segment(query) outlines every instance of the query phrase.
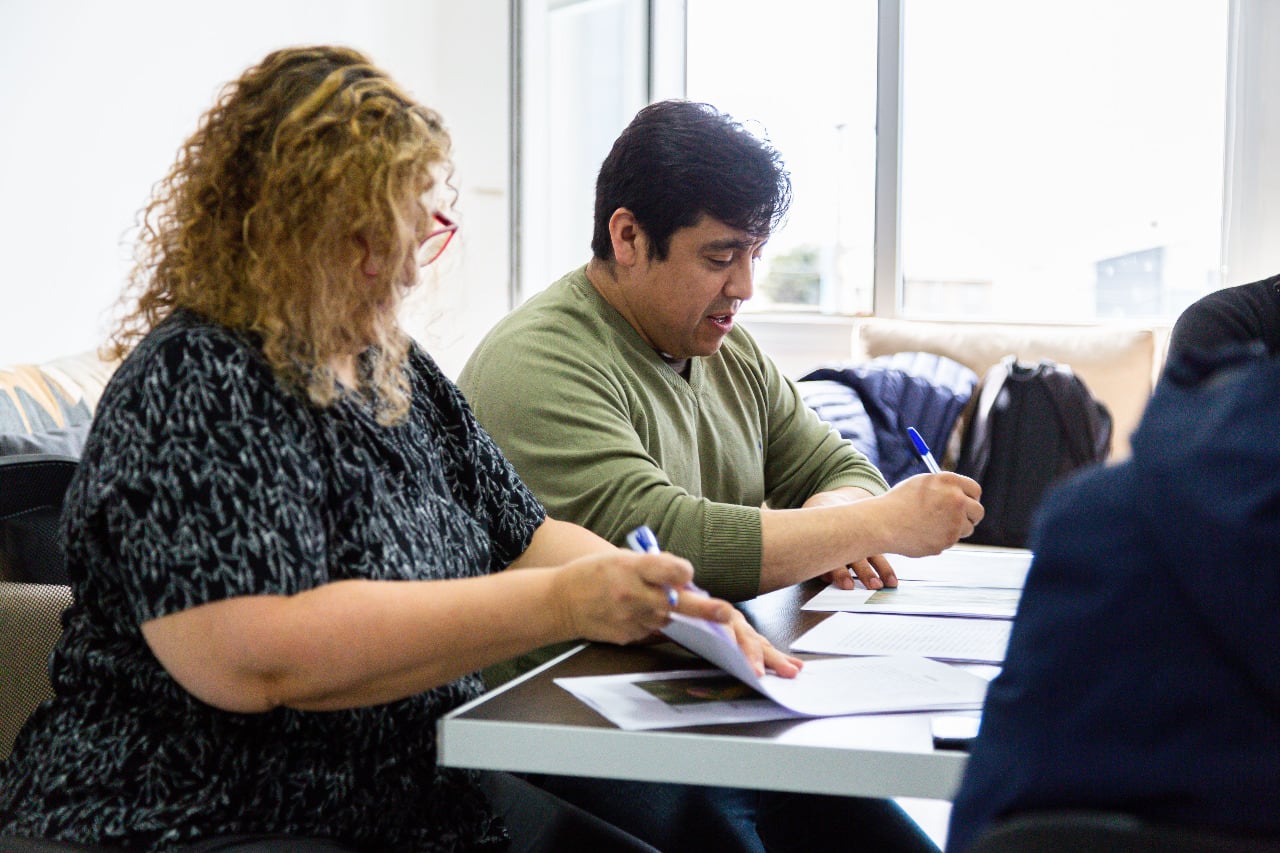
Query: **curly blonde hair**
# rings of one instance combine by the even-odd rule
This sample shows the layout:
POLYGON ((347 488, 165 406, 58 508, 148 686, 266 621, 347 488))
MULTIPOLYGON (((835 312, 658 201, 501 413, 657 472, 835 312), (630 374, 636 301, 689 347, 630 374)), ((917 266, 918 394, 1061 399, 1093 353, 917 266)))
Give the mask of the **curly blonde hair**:
POLYGON ((362 390, 376 402, 382 423, 397 423, 409 409, 409 388, 404 366, 411 342, 397 322, 394 309, 418 270, 413 259, 423 224, 413 217, 418 200, 439 182, 449 188, 450 138, 439 115, 409 98, 387 75, 354 49, 322 46, 276 50, 226 88, 179 151, 179 157, 142 212, 136 264, 122 301, 134 307, 122 318, 107 347, 110 354, 120 358, 172 311, 182 308, 260 339, 263 354, 281 382, 304 392, 317 406, 328 406, 337 396, 333 358, 368 351, 362 390))

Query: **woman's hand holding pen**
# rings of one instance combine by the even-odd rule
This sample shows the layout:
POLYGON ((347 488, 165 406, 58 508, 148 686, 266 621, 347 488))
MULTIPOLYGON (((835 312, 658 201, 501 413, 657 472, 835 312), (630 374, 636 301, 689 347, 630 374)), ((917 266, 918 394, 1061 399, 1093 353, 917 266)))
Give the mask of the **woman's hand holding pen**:
MULTIPOLYGON (((784 654, 776 649, 747 622, 743 614, 730 606, 729 628, 732 632, 732 638, 741 649, 755 672, 762 676, 767 668, 782 677, 790 678, 796 676, 802 666, 802 660, 784 654)), ((681 585, 668 587, 667 592, 670 602, 678 612, 692 616, 698 615, 675 605, 683 604, 692 598, 713 601, 706 592, 695 585, 691 579, 681 585)), ((632 550, 640 553, 657 554, 660 550, 656 537, 647 525, 641 525, 628 533, 627 540, 632 550)))
POLYGON ((674 607, 669 599, 671 590, 681 590, 693 580, 693 570, 688 561, 667 553, 638 553, 619 550, 579 558, 559 569, 555 598, 563 623, 574 637, 621 644, 643 640, 667 624, 673 611, 719 623, 730 624, 735 616, 742 617, 728 602, 689 592, 681 592, 674 607))
MULTIPOLYGON (((741 612, 729 605, 729 618, 725 627, 728 632, 725 636, 736 643, 756 673, 761 676, 768 670, 781 677, 791 678, 798 674, 803 665, 802 660, 779 651, 762 635, 753 628, 741 612)), ((701 612, 694 612, 689 605, 710 602, 729 603, 710 598, 706 592, 690 584, 678 592, 678 605, 674 611, 688 616, 702 616, 701 612)))
POLYGON ((641 553, 618 551, 581 557, 556 570, 554 601, 569 637, 623 644, 649 639, 668 623, 673 612, 725 625, 757 673, 763 674, 767 668, 782 677, 795 677, 803 663, 773 647, 729 602, 709 596, 692 586, 693 571, 688 561, 667 553, 641 553), (669 593, 675 590, 676 606, 671 606, 669 593))

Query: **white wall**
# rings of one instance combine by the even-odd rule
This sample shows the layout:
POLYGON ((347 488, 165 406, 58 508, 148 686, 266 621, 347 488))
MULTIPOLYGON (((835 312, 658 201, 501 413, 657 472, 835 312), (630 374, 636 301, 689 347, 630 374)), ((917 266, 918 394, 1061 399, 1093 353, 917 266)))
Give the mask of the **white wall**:
POLYGON ((484 333, 509 309, 512 289, 511 210, 511 121, 510 14, 508 0, 425 0, 436 8, 436 92, 422 100, 441 111, 451 129, 455 148, 456 184, 461 192, 457 208, 462 226, 454 242, 438 263, 441 280, 415 296, 404 315, 407 326, 448 374, 455 377, 484 333))
POLYGON ((0 161, 0 253, 6 267, 0 291, 0 364, 37 361, 96 347, 104 339, 113 307, 131 264, 131 228, 149 193, 222 85, 276 47, 307 43, 342 43, 365 52, 421 101, 441 110, 455 137, 461 232, 442 264, 434 294, 417 294, 406 311, 406 324, 453 374, 479 337, 507 305, 509 286, 508 214, 509 16, 507 0, 364 0, 225 0, 217 4, 159 0, 0 0, 0 161))

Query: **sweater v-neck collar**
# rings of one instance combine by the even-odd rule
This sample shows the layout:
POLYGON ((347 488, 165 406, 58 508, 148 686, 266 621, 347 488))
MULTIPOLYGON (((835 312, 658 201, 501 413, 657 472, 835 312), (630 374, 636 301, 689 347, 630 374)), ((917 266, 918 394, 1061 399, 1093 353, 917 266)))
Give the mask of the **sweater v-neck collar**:
POLYGON ((577 283, 583 290, 607 316, 606 322, 626 336, 638 347, 651 354, 653 358, 662 365, 663 371, 671 376, 682 385, 695 392, 700 387, 705 366, 701 357, 693 356, 682 359, 673 359, 652 347, 626 319, 595 287, 587 276, 585 266, 579 270, 579 279, 577 283), (686 362, 686 368, 682 373, 679 369, 680 362, 686 362))

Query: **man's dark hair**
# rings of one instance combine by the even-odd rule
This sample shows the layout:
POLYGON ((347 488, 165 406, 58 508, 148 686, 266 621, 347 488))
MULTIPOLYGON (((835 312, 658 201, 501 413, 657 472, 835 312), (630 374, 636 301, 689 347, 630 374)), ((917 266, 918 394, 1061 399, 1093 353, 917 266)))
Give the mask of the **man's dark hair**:
POLYGON ((791 200, 790 178, 779 154, 766 139, 754 135, 736 121, 708 104, 669 99, 643 107, 617 139, 601 167, 597 181, 592 251, 601 260, 614 259, 608 221, 617 208, 629 209, 649 239, 649 258, 665 261, 673 232, 696 224, 704 214, 751 235, 766 237, 784 220, 791 200))

